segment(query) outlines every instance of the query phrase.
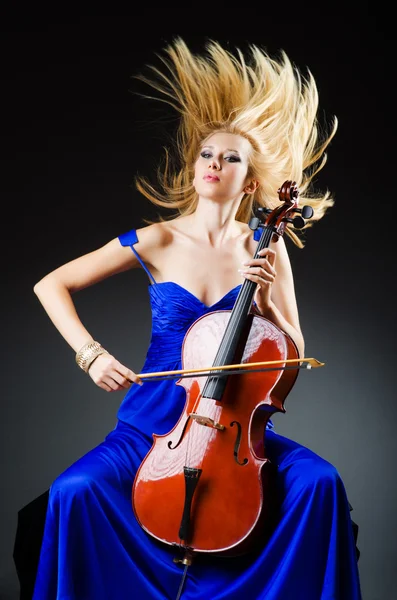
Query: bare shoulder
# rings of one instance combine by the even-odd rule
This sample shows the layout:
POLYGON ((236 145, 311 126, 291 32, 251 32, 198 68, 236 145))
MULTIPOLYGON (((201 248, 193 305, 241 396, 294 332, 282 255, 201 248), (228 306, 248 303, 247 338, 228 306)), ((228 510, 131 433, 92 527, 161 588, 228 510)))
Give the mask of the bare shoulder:
POLYGON ((179 217, 166 221, 161 221, 136 230, 137 237, 138 241, 136 245, 136 249, 142 259, 149 269, 153 277, 157 280, 161 280, 163 272, 170 260, 170 256, 169 252, 173 247, 176 239, 180 242, 184 243, 183 236, 185 217, 179 217))
POLYGON ((159 245, 164 247, 170 245, 176 237, 183 237, 191 230, 190 219, 190 215, 183 216, 180 216, 164 221, 159 222, 137 230, 137 235, 140 241, 144 241, 146 245, 150 246, 151 245, 155 246, 159 245))
MULTIPOLYGON (((123 245, 118 235, 101 246, 62 265, 42 278, 35 286, 40 286, 42 282, 50 280, 65 287, 73 293, 92 285, 121 272, 141 266, 136 256, 129 245, 123 245)), ((155 224, 136 230, 139 246, 139 253, 144 255, 153 256, 167 243, 168 235, 166 229, 159 224, 155 224)))
POLYGON ((166 246, 172 242, 172 228, 170 225, 172 222, 162 222, 154 223, 136 230, 139 247, 139 252, 144 254, 151 251, 151 249, 160 249, 166 246))

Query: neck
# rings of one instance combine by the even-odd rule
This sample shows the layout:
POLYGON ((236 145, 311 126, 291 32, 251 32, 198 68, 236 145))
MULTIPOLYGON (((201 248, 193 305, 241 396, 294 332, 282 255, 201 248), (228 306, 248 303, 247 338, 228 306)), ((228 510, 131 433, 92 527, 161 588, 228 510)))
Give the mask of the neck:
POLYGON ((223 245, 227 240, 235 237, 241 232, 236 220, 236 215, 241 199, 234 199, 222 204, 200 197, 195 212, 190 216, 190 220, 193 230, 201 240, 205 240, 214 247, 223 245))

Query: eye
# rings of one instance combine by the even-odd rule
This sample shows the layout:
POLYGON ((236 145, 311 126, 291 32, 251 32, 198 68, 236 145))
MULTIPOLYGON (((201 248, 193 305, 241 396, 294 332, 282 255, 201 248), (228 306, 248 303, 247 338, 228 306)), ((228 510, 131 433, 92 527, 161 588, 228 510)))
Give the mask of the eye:
POLYGON ((212 154, 206 151, 204 151, 200 153, 200 156, 204 158, 207 158, 212 156, 212 154))
POLYGON ((226 159, 224 160, 228 160, 230 162, 241 162, 241 159, 237 156, 229 156, 224 158, 226 159))

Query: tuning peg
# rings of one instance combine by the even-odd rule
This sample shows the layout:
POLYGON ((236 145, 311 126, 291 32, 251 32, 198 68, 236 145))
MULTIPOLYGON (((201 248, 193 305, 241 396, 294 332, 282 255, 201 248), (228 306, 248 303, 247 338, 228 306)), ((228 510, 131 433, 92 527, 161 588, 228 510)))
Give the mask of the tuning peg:
POLYGON ((252 217, 249 222, 248 224, 251 230, 255 231, 259 226, 261 223, 260 219, 257 217, 252 217))
POLYGON ((258 213, 263 214, 270 214, 272 211, 272 209, 264 207, 257 207, 255 212, 258 213))
POLYGON ((308 219, 312 217, 314 213, 312 206, 306 205, 301 208, 295 210, 295 212, 297 212, 301 214, 304 219, 308 219))
POLYGON ((292 223, 293 225, 296 229, 300 229, 304 227, 306 223, 302 216, 298 215, 293 218, 286 218, 282 220, 289 223, 292 223))
POLYGON ((250 228, 251 229, 255 231, 264 221, 264 216, 270 214, 273 210, 265 207, 257 207, 254 212, 258 215, 257 216, 252 217, 248 223, 250 228))
POLYGON ((300 229, 304 227, 306 223, 303 217, 299 215, 296 215, 292 220, 293 225, 296 229, 300 229))

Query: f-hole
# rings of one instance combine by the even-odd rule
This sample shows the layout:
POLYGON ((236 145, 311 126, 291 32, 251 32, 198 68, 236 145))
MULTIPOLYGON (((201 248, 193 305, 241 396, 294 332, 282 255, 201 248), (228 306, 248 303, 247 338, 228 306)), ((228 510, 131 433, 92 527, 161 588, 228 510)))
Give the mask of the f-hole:
POLYGON ((239 461, 238 456, 239 451, 241 443, 242 430, 240 422, 234 421, 230 423, 232 428, 235 424, 237 427, 237 433, 236 440, 234 448, 234 458, 238 465, 243 466, 247 464, 248 462, 248 458, 244 458, 242 462, 239 461))

